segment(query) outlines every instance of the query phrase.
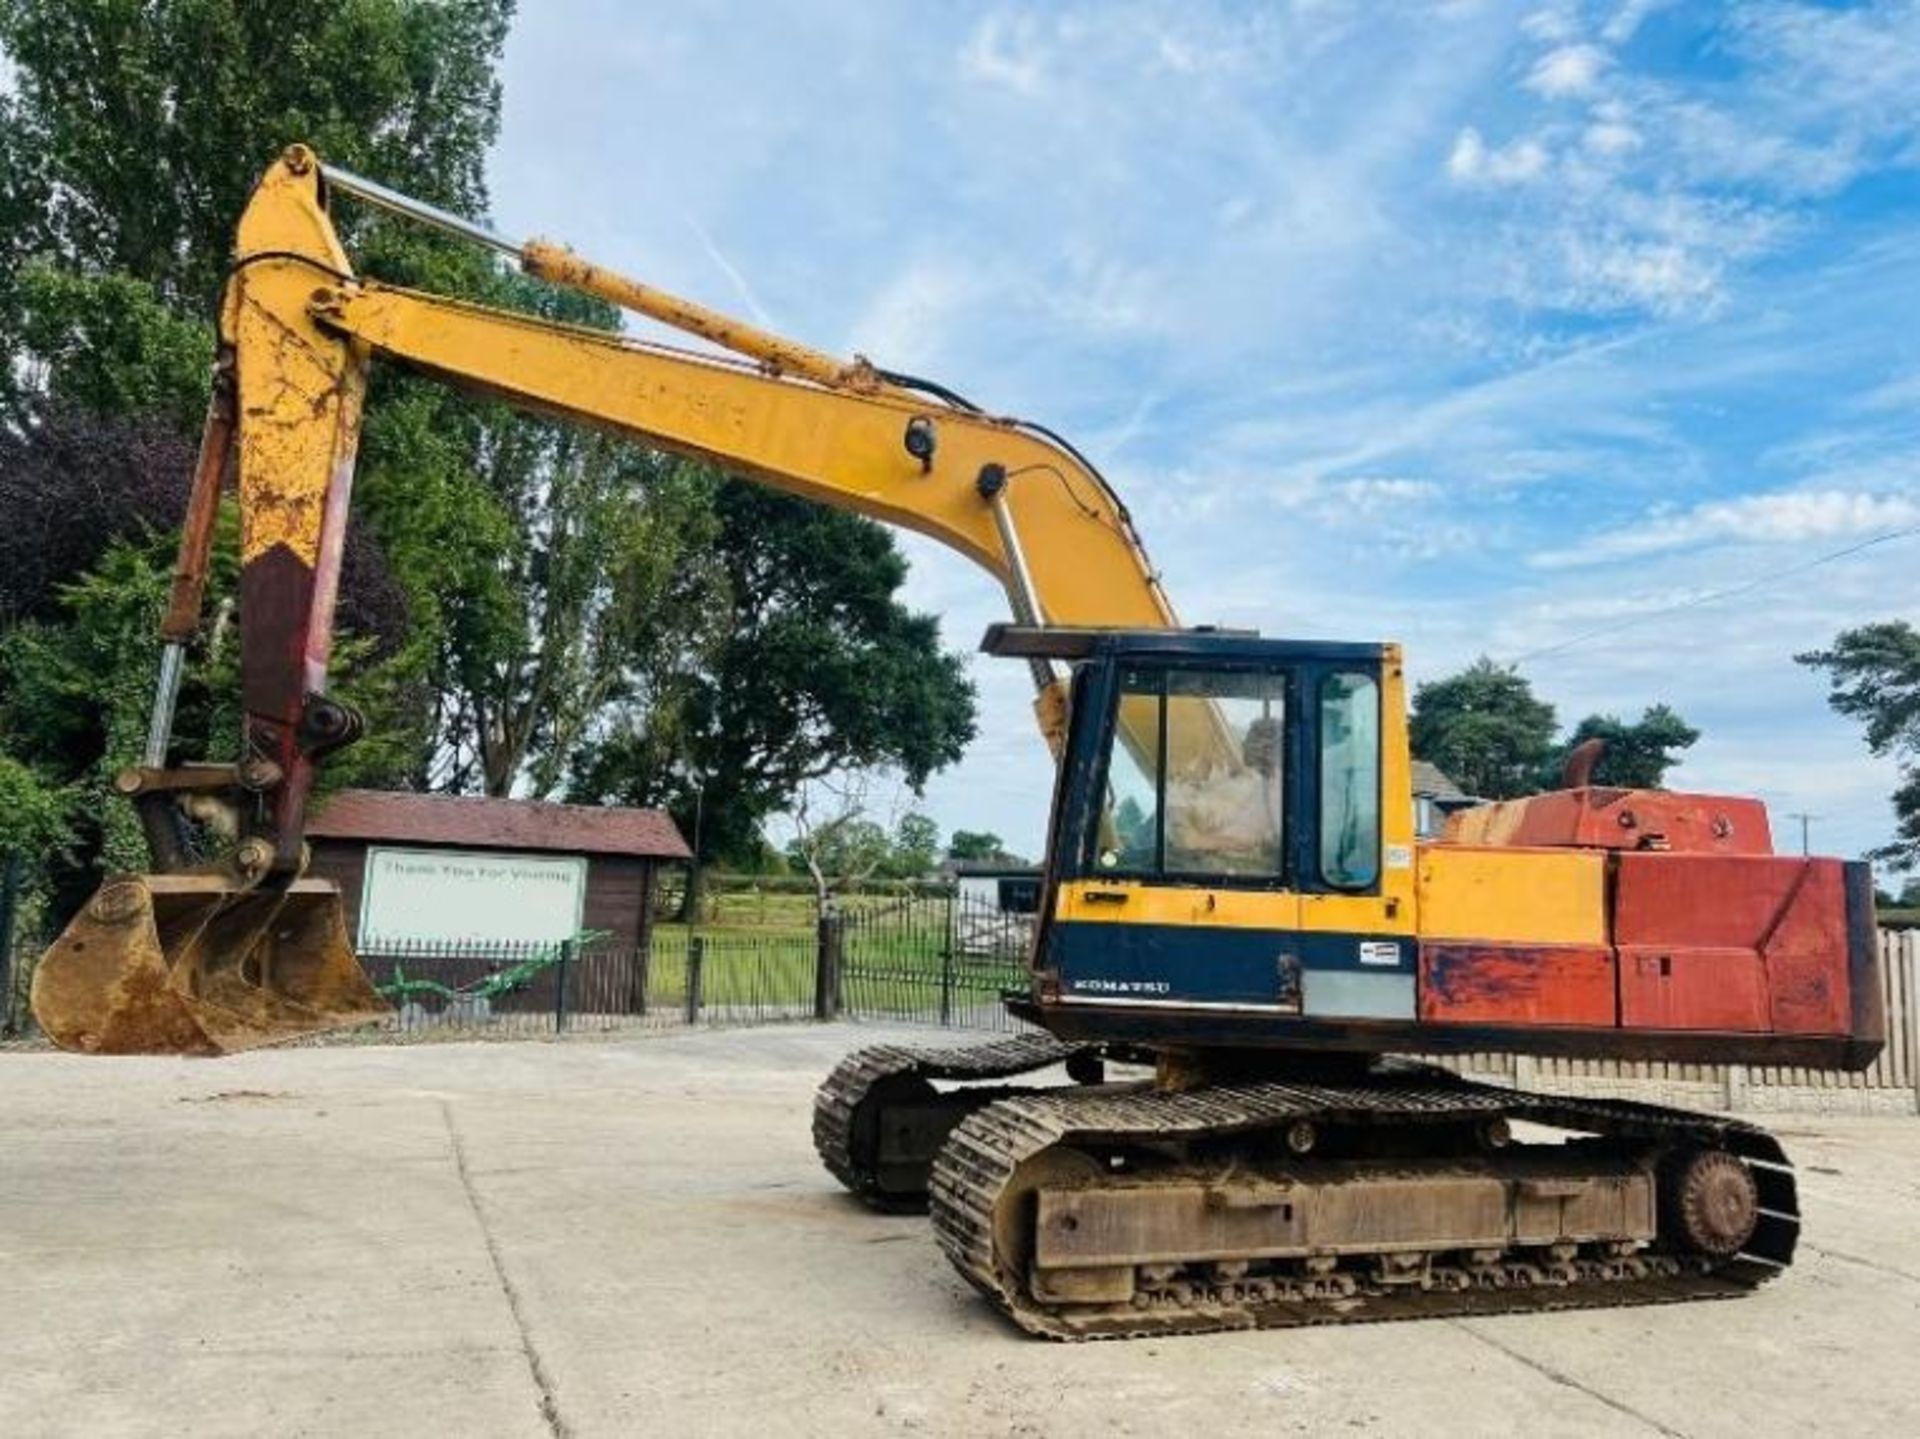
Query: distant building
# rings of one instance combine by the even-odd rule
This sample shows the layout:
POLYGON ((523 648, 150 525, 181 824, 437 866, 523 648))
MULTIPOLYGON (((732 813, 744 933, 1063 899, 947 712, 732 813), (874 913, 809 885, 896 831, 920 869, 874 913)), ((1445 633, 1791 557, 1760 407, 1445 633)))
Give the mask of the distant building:
POLYGON ((953 882, 956 895, 962 903, 1006 914, 1031 914, 1037 911, 1042 872, 1039 866, 1004 860, 948 860, 940 869, 953 882))
POLYGON ((337 882, 354 943, 363 949, 476 942, 507 945, 555 943, 588 931, 605 932, 613 945, 644 947, 648 942, 657 866, 690 859, 690 850, 669 816, 653 810, 348 789, 324 800, 308 824, 313 876, 337 882))
POLYGON ((1447 815, 1456 810, 1470 807, 1481 802, 1463 792, 1437 765, 1416 758, 1412 763, 1412 784, 1414 800, 1416 834, 1423 838, 1438 836, 1444 829, 1447 815))
POLYGON ((1029 947, 1039 907, 1043 875, 1038 866, 1001 860, 948 860, 940 870, 953 883, 956 899, 953 909, 953 943, 957 953, 975 957, 1020 958, 1029 947))

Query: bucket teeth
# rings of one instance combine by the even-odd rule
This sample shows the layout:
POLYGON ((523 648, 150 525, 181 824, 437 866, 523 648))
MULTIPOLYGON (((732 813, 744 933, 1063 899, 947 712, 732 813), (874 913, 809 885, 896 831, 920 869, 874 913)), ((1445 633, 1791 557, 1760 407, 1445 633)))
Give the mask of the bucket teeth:
POLYGON ((32 982, 31 1003, 40 1028, 62 1048, 93 1054, 223 1054, 377 1020, 387 1011, 352 954, 336 889, 329 884, 305 881, 278 888, 243 889, 221 879, 196 876, 119 877, 104 885, 39 962, 32 982))

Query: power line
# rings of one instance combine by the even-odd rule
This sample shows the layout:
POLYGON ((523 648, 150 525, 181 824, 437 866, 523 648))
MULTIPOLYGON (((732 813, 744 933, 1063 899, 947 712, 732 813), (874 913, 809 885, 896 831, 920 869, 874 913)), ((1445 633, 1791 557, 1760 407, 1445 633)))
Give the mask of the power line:
POLYGON ((1574 636, 1566 640, 1509 657, 1508 663, 1515 664, 1560 652, 1591 640, 1711 603, 1743 594, 1891 541, 1920 534, 1920 524, 1882 534, 1822 555, 1803 563, 1772 571, 1732 587, 1710 592, 1676 604, 1645 612, 1574 636))

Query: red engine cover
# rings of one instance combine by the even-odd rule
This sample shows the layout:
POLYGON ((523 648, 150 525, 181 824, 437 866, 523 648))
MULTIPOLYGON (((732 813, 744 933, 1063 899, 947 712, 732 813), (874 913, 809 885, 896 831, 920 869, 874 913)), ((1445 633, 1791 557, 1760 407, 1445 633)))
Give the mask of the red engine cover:
POLYGON ((1751 798, 1588 786, 1493 803, 1457 812, 1448 819, 1447 838, 1461 843, 1529 847, 1580 847, 1619 850, 1663 850, 1676 853, 1765 856, 1772 853, 1769 821, 1764 802, 1751 798))
POLYGON ((1620 1020, 1627 1028, 1702 1029, 1791 1034, 1846 1034, 1850 1020, 1848 928, 1843 864, 1839 860, 1656 853, 1618 855, 1614 901, 1614 938, 1619 948, 1620 1020))

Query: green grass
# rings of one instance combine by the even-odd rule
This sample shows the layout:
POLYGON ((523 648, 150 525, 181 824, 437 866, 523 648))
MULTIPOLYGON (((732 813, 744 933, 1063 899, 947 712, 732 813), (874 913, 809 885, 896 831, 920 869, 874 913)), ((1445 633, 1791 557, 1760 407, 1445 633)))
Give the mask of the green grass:
MULTIPOLYGON (((814 994, 815 942, 812 932, 714 931, 703 926, 698 932, 703 941, 702 996, 707 1005, 811 1006, 814 994)), ((651 1003, 685 1004, 691 932, 687 926, 660 926, 653 931, 647 989, 651 1003)))
MULTIPOLYGON (((697 935, 703 943, 702 996, 708 1006, 811 1007, 814 998, 817 940, 809 902, 804 927, 742 924, 724 926, 657 924, 653 932, 647 989, 653 1004, 684 1004, 690 941, 697 935)), ((899 1013, 936 1012, 944 976, 953 987, 951 1003, 972 1006, 990 1001, 1001 989, 1021 986, 1026 974, 1019 958, 957 956, 949 963, 945 927, 929 925, 897 928, 883 925, 870 929, 855 925, 847 931, 843 956, 843 998, 849 1007, 899 1013)))

